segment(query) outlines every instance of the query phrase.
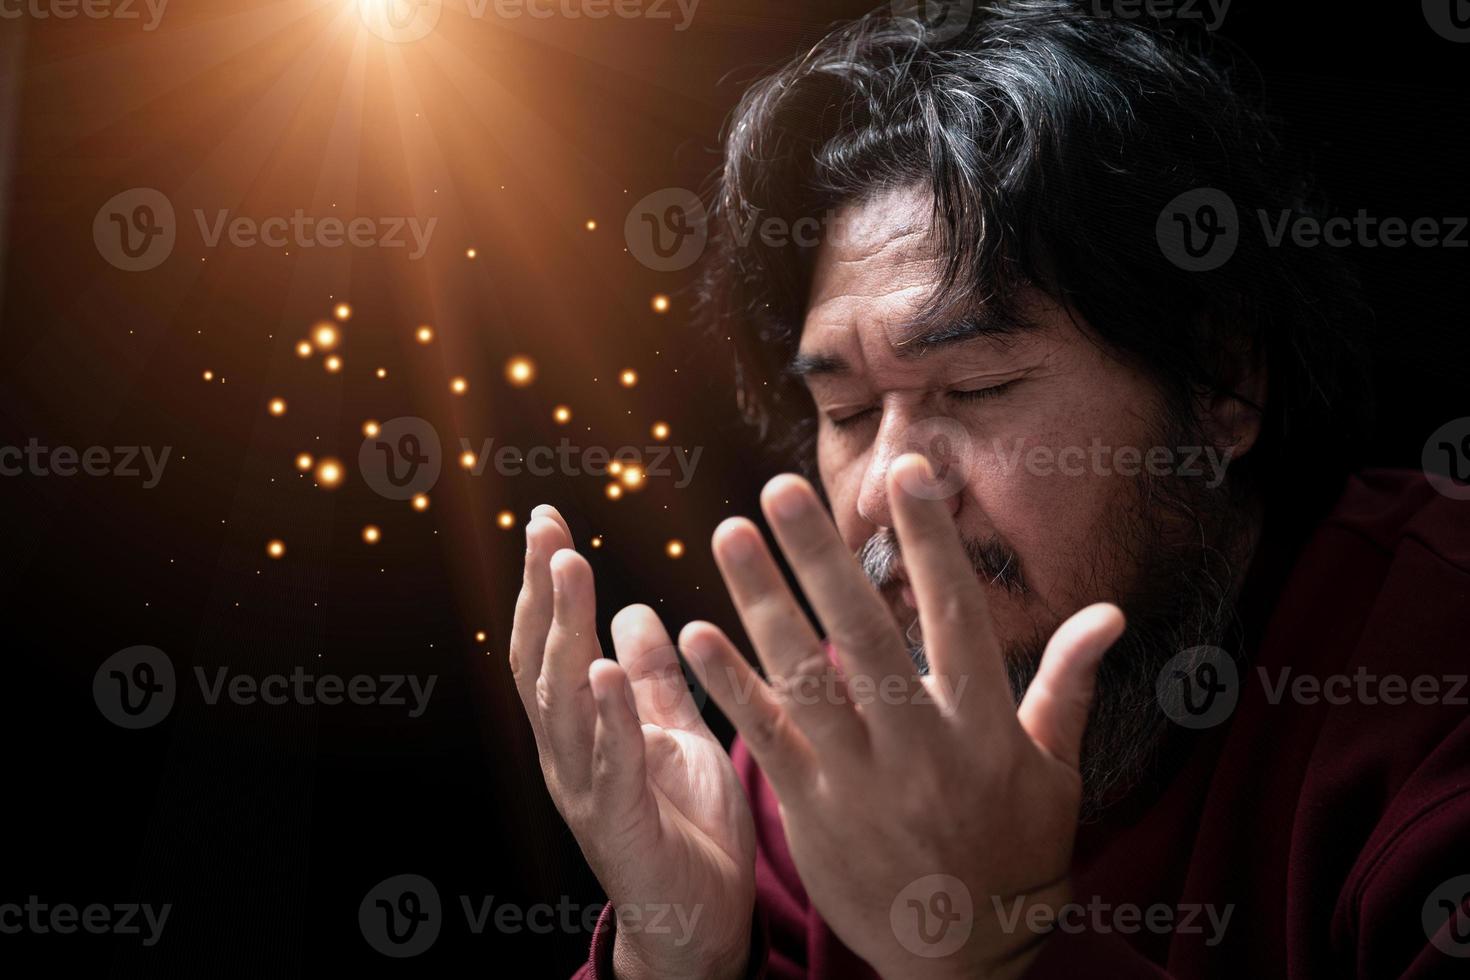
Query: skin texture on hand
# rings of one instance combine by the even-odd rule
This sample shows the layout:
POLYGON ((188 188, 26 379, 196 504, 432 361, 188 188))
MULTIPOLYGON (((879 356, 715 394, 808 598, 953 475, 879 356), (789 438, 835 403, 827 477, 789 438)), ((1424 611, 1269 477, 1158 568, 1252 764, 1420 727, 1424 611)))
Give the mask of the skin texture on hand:
POLYGON ((779 798, 791 854, 811 901, 841 940, 887 978, 1020 975, 1044 938, 996 914, 1000 909, 1064 903, 1082 790, 1078 759, 1098 662, 1123 629, 1122 613, 1112 604, 1091 605, 1066 620, 1049 641, 1038 673, 1018 710, 1012 700, 984 589, 964 553, 947 503, 905 488, 933 484, 928 461, 913 455, 898 459, 887 474, 896 527, 917 603, 932 673, 918 677, 893 617, 852 557, 809 484, 791 475, 768 483, 761 502, 778 542, 838 653, 839 666, 832 665, 754 525, 742 519, 727 520, 714 535, 715 558, 768 677, 763 681, 716 626, 696 622, 683 629, 680 645, 709 692, 736 726, 779 798), (940 958, 905 940, 889 913, 914 884, 940 874, 966 894, 973 912, 963 942, 940 958))
POLYGON ((596 630, 594 589, 590 564, 573 550, 568 525, 552 507, 537 508, 527 529, 525 577, 517 604, 509 661, 535 737, 546 786, 615 909, 634 913, 618 929, 614 947, 615 968, 622 980, 659 976, 740 977, 746 967, 754 902, 754 827, 746 797, 725 750, 704 723, 688 689, 670 637, 649 606, 629 606, 611 623, 616 660, 603 658, 596 630), (636 928, 657 913, 672 922, 671 908, 695 924, 689 935, 636 928))

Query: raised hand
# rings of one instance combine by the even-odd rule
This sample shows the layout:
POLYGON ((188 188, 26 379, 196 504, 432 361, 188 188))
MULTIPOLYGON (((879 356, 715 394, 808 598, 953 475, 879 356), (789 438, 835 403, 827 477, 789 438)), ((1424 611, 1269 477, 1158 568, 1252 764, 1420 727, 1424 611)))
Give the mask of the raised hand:
POLYGON ((614 947, 614 966, 620 980, 648 977, 740 977, 746 969, 754 900, 754 828, 746 797, 725 750, 705 725, 686 684, 671 640, 652 609, 641 605, 626 607, 611 622, 616 661, 602 658, 597 637, 592 569, 574 549, 567 525, 555 509, 544 505, 535 510, 528 526, 524 581, 516 607, 509 663, 534 732, 546 785, 616 911, 622 913, 614 947))
POLYGON ((1012 698, 985 597, 944 502, 910 494, 904 488, 932 478, 927 461, 915 454, 895 461, 888 475, 897 531, 917 604, 931 672, 919 678, 895 621, 852 557, 810 485, 795 476, 776 477, 765 489, 761 505, 780 545, 838 654, 838 667, 830 661, 754 525, 735 518, 717 528, 713 544, 720 570, 770 682, 762 681, 723 633, 709 623, 691 623, 679 642, 709 692, 735 724, 779 799, 791 854, 812 902, 841 939, 885 977, 1018 977, 1029 965, 1042 938, 1026 929, 1027 911, 1038 905, 1054 910, 1070 898, 1068 877, 1082 791, 1078 760, 1098 662, 1124 628, 1118 608, 1103 603, 1082 609, 1056 630, 1019 711, 1012 698), (906 895, 918 914, 947 915, 960 899, 968 901, 973 916, 942 955, 904 938, 890 916, 906 895), (922 894, 929 880, 944 884, 934 895, 922 894))

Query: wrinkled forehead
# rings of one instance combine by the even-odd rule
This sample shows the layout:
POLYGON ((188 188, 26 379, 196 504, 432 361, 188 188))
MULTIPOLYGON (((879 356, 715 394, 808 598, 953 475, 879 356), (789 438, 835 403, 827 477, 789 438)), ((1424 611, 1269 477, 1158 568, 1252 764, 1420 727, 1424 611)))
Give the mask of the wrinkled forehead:
POLYGON ((835 211, 816 253, 801 346, 836 339, 834 335, 856 329, 881 331, 891 345, 902 343, 937 285, 943 265, 936 253, 932 227, 933 196, 925 185, 918 184, 879 190, 861 199, 844 204, 835 211))

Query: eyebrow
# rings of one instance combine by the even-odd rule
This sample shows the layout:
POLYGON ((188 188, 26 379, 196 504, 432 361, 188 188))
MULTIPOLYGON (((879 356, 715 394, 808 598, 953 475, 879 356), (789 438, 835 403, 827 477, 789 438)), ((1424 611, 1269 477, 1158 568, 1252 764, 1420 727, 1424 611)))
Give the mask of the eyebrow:
MULTIPOLYGON (((918 358, 940 349, 983 338, 1001 336, 1034 326, 1031 321, 1015 315, 1006 315, 993 311, 982 311, 942 323, 938 326, 920 326, 920 331, 896 344, 894 353, 901 358, 918 358)), ((793 378, 847 374, 852 368, 846 359, 836 354, 798 352, 787 365, 786 372, 793 378)))

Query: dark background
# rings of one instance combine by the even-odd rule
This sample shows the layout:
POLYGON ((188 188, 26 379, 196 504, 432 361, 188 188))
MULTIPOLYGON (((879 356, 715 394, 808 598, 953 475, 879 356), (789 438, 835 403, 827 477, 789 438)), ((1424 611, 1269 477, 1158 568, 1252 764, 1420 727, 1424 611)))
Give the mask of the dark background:
MULTIPOLYGON (((688 273, 652 273, 623 250, 623 220, 632 201, 662 187, 706 187, 721 123, 749 78, 812 44, 825 25, 868 4, 703 0, 686 32, 652 19, 470 21, 448 10, 434 44, 386 46, 343 18, 344 2, 173 1, 156 33, 115 21, 0 20, 0 444, 172 446, 159 487, 117 478, 1 478, 0 606, 4 611, 4 824, 0 901, 173 903, 162 943, 143 950, 135 937, 0 935, 0 969, 33 956, 113 976, 315 976, 333 972, 563 976, 585 955, 586 933, 470 935, 457 900, 599 904, 602 897, 548 799, 504 659, 529 509, 543 500, 563 508, 582 546, 593 533, 602 622, 628 601, 650 601, 673 631, 698 616, 735 628, 709 555, 708 534, 724 515, 754 512, 758 486, 778 468, 737 424, 725 352, 688 323, 688 273), (598 478, 470 477, 448 461, 426 514, 379 497, 353 475, 363 419, 428 417, 446 440, 646 446, 653 419, 672 426, 671 444, 704 447, 694 483, 681 491, 661 480, 614 503, 598 478), (373 249, 314 254, 203 247, 187 212, 196 207, 258 216, 341 213, 441 217, 425 261, 373 249), (266 674, 300 665, 319 672, 437 674, 430 710, 416 720, 388 707, 206 706, 189 674, 195 665, 266 674), (368 948, 357 927, 357 903, 378 880, 408 871, 433 880, 449 918, 434 948, 413 960, 389 961, 368 948), (101 717, 90 694, 94 672, 109 654, 137 643, 165 649, 185 682, 171 716, 150 730, 123 731, 101 717), (163 189, 180 213, 180 242, 161 268, 131 275, 103 262, 90 233, 100 203, 136 185, 163 189), (294 356, 291 346, 340 299, 352 303, 339 376, 294 356), (350 476, 335 493, 318 490, 291 465, 300 450, 343 458, 350 476), (512 389, 500 374, 512 354, 535 359, 536 384, 512 389), (426 321, 439 332, 433 346, 413 344, 411 329, 426 321), (383 528, 384 542, 369 549, 358 534, 366 522, 383 528), (465 398, 448 394, 452 374, 471 380, 465 398), (291 408, 277 420, 263 406, 278 394, 291 408), (550 419, 559 402, 576 413, 565 428, 550 419), (625 366, 642 376, 631 390, 614 381, 625 366), (289 546, 279 562, 264 553, 273 537, 289 546), (673 297, 666 315, 650 310, 654 293, 673 297), (687 546, 680 560, 664 555, 670 538, 687 546)), ((1236 0, 1221 29, 1264 69, 1277 108, 1338 211, 1405 218, 1465 216, 1470 47, 1437 37, 1414 2, 1374 7, 1236 0)), ((1466 411, 1468 250, 1402 248, 1355 251, 1376 325, 1381 430, 1361 451, 1364 463, 1415 467, 1429 432, 1466 411)))

